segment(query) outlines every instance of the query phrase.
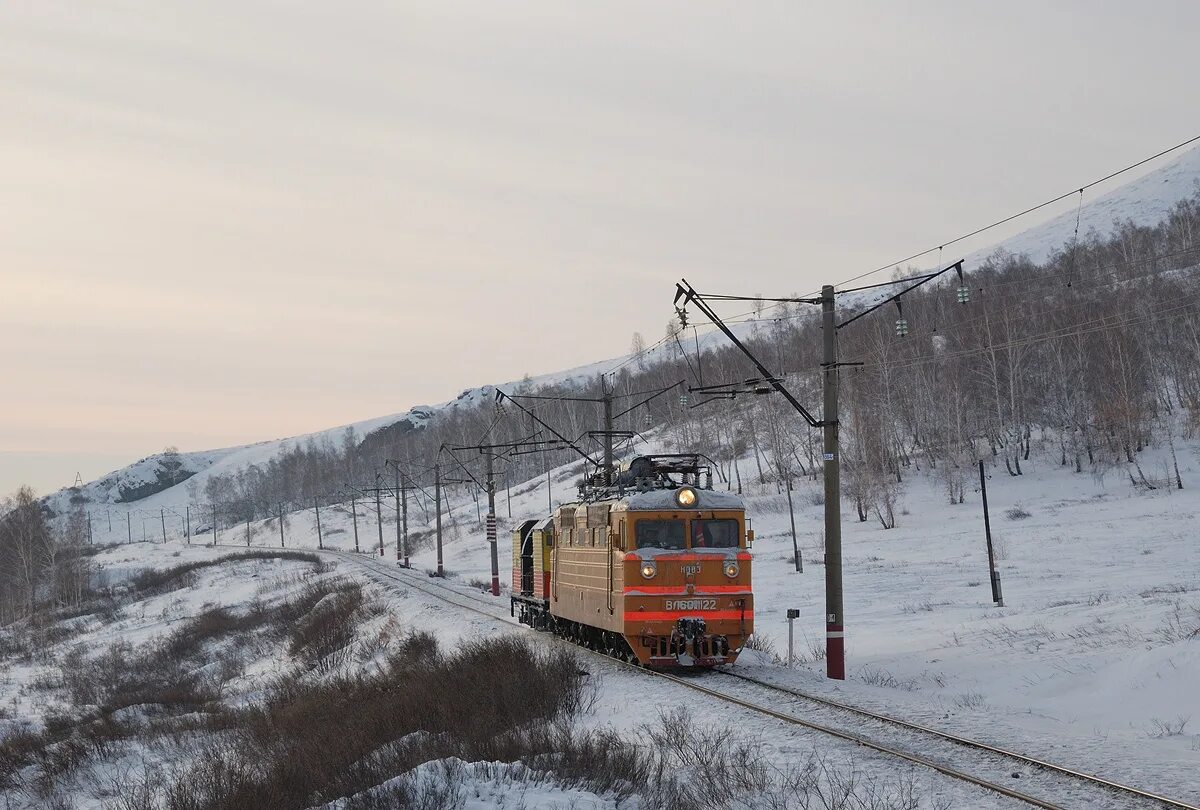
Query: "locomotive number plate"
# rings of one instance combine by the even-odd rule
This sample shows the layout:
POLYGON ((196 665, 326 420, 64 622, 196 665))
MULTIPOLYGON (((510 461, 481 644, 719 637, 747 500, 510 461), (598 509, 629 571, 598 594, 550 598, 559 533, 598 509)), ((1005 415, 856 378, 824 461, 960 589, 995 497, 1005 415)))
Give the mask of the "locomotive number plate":
POLYGON ((694 575, 700 573, 701 567, 699 563, 689 563, 682 566, 682 570, 685 575, 694 575))
POLYGON ((715 610, 717 606, 717 599, 698 599, 665 600, 665 610, 715 610))

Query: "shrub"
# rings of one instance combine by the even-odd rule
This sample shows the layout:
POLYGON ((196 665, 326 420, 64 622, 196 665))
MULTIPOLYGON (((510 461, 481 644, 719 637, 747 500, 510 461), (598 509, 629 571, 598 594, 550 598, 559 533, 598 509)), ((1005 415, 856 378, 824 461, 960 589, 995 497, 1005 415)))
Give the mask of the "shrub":
POLYGON ((235 562, 251 560, 290 560, 307 562, 317 565, 323 565, 323 561, 317 554, 281 549, 277 550, 256 550, 227 555, 211 559, 192 561, 165 569, 148 569, 138 573, 132 580, 132 584, 138 592, 146 594, 160 593, 183 587, 194 581, 194 574, 203 569, 235 562))

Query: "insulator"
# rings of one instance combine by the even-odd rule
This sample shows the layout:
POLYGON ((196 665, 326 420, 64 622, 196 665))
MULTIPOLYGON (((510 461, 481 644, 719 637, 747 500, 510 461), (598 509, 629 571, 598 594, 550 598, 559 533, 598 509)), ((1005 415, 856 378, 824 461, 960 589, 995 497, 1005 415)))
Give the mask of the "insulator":
POLYGON ((680 405, 686 407, 688 403, 688 397, 686 394, 682 394, 679 398, 680 405))
POLYGON ((957 291, 957 298, 958 302, 964 304, 970 302, 970 289, 965 286, 960 286, 957 291))
POLYGON ((906 337, 909 332, 909 328, 907 320, 904 318, 897 319, 895 329, 897 336, 902 337, 906 337))

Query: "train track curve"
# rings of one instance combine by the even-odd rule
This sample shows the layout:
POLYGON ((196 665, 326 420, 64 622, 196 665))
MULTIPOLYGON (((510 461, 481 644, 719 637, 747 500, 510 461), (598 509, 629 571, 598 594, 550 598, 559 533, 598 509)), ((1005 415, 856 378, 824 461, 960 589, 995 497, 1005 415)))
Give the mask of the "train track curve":
MULTIPOLYGON (((769 684, 743 674, 722 671, 687 677, 646 669, 561 640, 575 650, 593 655, 619 668, 630 669, 777 720, 824 734, 925 768, 1034 807, 1055 810, 1082 808, 1171 808, 1175 810, 1200 810, 1199 806, 1006 749, 800 691, 769 684), (806 703, 826 716, 819 721, 783 710, 779 702, 806 703), (1029 786, 1020 790, 998 782, 992 774, 1004 772, 1014 776, 1013 765, 1027 770, 1021 777, 1029 786), (720 681, 738 681, 743 691, 734 695, 710 682, 712 677, 720 681), (753 691, 765 695, 772 705, 765 705, 750 698, 753 691), (884 726, 894 731, 880 734, 884 726)), ((379 564, 353 552, 327 551, 323 553, 352 561, 372 577, 408 587, 482 616, 511 625, 509 611, 488 598, 474 595, 408 569, 379 564)))

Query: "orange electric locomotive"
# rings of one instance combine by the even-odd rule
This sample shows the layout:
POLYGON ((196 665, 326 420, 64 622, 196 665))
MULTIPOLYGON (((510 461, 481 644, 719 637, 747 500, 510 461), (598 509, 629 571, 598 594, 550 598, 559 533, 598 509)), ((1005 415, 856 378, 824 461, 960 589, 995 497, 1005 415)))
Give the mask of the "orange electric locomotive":
POLYGON ((513 533, 512 611, 524 624, 554 632, 588 647, 649 666, 710 666, 733 662, 754 627, 749 546, 753 539, 740 496, 711 489, 711 469, 698 455, 660 455, 637 457, 622 470, 612 485, 585 488, 581 501, 560 506, 551 517, 523 522, 513 533))

